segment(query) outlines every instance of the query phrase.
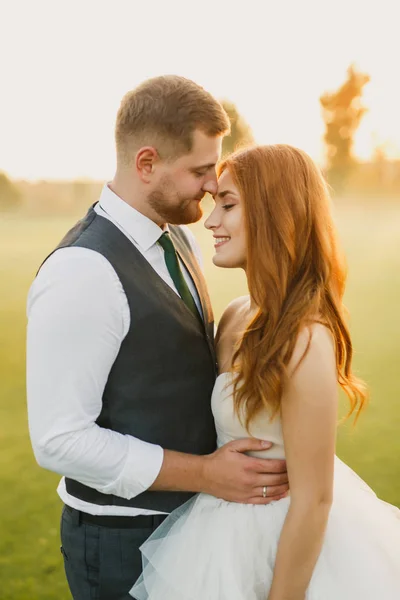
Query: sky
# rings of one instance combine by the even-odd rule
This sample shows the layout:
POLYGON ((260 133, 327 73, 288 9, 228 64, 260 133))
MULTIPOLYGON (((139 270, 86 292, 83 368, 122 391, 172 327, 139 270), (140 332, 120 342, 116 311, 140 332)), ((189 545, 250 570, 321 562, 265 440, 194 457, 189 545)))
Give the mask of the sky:
POLYGON ((369 158, 375 144, 385 144, 389 156, 400 156, 400 86, 399 82, 400 42, 398 27, 400 9, 396 0, 167 0, 0 0, 0 170, 15 178, 38 179, 92 178, 102 180, 112 178, 115 167, 114 134, 115 117, 122 96, 146 78, 172 72, 193 79, 218 98, 232 100, 251 127, 258 143, 288 143, 303 148, 318 162, 323 162, 323 124, 319 102, 322 93, 336 89, 345 79, 350 63, 371 76, 371 81, 365 88, 364 103, 369 109, 357 133, 355 151, 361 159, 369 158))

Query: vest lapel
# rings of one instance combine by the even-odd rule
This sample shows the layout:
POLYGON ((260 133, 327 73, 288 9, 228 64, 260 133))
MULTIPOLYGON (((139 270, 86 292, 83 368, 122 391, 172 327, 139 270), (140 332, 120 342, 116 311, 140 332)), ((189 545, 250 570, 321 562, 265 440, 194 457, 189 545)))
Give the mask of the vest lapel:
POLYGON ((182 234, 180 230, 177 235, 176 228, 170 227, 171 235, 177 252, 192 278, 198 294, 201 303, 205 324, 214 323, 212 307, 208 293, 206 282, 190 247, 188 249, 188 242, 182 239, 182 234))
POLYGON ((191 276, 199 296, 203 314, 207 340, 216 365, 216 360, 214 340, 214 320, 212 308, 205 280, 202 272, 195 258, 191 247, 183 231, 178 227, 169 225, 172 239, 177 252, 180 258, 191 276))

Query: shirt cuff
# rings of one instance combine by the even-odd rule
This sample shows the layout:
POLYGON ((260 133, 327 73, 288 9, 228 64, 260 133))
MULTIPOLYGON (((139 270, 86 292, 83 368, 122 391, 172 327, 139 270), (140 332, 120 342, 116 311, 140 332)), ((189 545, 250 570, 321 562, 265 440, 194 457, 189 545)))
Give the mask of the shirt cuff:
POLYGON ((117 480, 106 486, 102 487, 101 492, 107 494, 112 494, 127 499, 133 498, 145 491, 153 484, 161 469, 165 452, 161 446, 149 443, 127 435, 129 446, 124 466, 117 480))

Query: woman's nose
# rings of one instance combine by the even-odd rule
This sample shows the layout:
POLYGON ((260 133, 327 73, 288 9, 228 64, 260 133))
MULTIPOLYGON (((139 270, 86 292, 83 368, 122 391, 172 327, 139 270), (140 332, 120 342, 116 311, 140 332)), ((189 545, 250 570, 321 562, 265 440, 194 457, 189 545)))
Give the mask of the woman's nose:
POLYGON ((205 227, 210 230, 217 227, 218 223, 217 222, 216 213, 216 209, 214 209, 205 221, 204 224, 205 227))

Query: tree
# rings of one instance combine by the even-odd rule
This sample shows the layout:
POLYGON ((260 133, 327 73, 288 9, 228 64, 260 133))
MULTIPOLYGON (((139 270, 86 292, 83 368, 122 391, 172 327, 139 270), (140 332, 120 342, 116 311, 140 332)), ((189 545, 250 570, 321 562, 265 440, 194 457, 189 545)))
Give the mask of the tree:
POLYGON ((230 120, 231 126, 231 131, 230 135, 225 136, 223 140, 222 151, 222 156, 224 157, 238 149, 247 145, 254 143, 252 131, 250 127, 239 113, 235 105, 231 102, 223 99, 222 104, 230 120))
POLYGON ((0 211, 3 211, 18 208, 20 204, 21 200, 21 193, 17 186, 3 173, 0 172, 0 211))
POLYGON ((347 71, 347 79, 337 91, 330 93, 326 93, 320 98, 326 130, 324 137, 327 149, 327 176, 334 188, 339 189, 344 186, 346 180, 356 162, 353 152, 354 135, 367 109, 361 105, 361 100, 364 86, 370 81, 370 77, 366 74, 358 72, 352 64, 347 71))

